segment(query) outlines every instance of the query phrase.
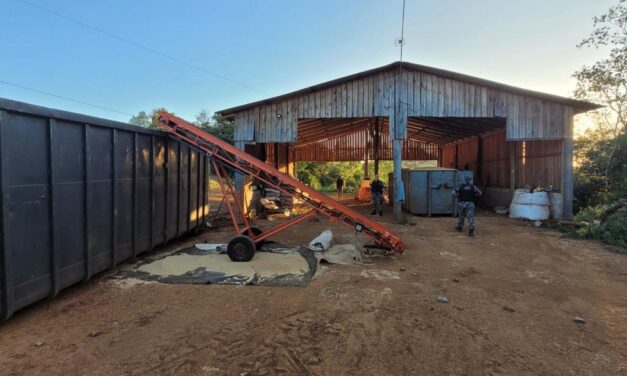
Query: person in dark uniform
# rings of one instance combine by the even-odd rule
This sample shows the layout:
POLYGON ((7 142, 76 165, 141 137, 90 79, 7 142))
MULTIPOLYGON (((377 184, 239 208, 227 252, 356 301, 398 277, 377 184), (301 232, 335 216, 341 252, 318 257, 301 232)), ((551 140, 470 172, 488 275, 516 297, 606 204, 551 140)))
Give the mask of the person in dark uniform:
POLYGON ((341 176, 337 178, 336 183, 337 194, 339 199, 342 199, 344 181, 341 176))
POLYGON ((383 197, 383 191, 384 187, 382 182, 379 179, 378 174, 375 174, 373 179, 370 184, 372 200, 372 210, 371 215, 375 215, 378 211, 380 217, 382 215, 383 197))
POLYGON ((469 229, 468 236, 474 236, 475 224, 474 220, 475 202, 476 198, 482 195, 481 190, 473 184, 472 178, 469 176, 464 176, 464 182, 455 188, 451 193, 458 198, 458 207, 459 211, 458 216, 458 223, 456 228, 459 232, 463 231, 464 222, 467 217, 468 220, 469 229))

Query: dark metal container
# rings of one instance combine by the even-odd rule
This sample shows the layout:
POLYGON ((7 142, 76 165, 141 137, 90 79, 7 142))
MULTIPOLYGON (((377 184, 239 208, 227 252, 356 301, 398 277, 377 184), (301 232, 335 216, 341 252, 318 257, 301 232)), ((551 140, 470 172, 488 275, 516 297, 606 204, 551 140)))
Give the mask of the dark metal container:
POLYGON ((2 194, 0 228, 0 316, 6 320, 17 310, 44 298, 56 296, 59 291, 102 272, 204 224, 208 213, 209 162, 206 156, 197 150, 170 138, 165 133, 108 120, 36 106, 0 98, 0 189, 2 194))
POLYGON ((412 214, 419 215, 457 215, 457 210, 456 199, 451 193, 456 186, 463 181, 463 177, 466 175, 472 176, 472 171, 458 171, 453 169, 439 168, 424 168, 426 169, 403 170, 403 177, 405 192, 405 201, 403 205, 404 209, 412 214))

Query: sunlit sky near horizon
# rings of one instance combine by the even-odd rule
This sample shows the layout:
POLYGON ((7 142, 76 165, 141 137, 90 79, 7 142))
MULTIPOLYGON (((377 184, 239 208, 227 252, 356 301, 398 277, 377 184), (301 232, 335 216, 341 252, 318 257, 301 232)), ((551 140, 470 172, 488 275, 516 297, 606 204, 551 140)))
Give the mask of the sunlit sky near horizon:
MULTIPOLYGON (((188 119, 204 109, 211 112, 295 90, 399 60, 399 50, 393 41, 400 36, 401 0, 330 0, 304 1, 270 0, 263 1, 143 0, 78 1, 72 0, 1 0, 0 8, 0 97, 127 122, 130 114, 162 106, 188 119), (12 86, 6 82, 105 107, 119 112, 109 111, 12 86), (203 72, 160 55, 164 54, 201 68, 203 72), (153 49, 159 53, 152 53, 127 41, 153 49), (121 37, 124 41, 97 31, 93 28, 121 37), (223 80, 206 71, 228 78, 223 80)), ((592 31, 592 16, 604 13, 615 0, 467 0, 407 0, 404 60, 476 76, 525 88, 570 97, 576 84, 571 74, 583 65, 592 63, 605 55, 605 50, 579 49, 575 45, 592 31)))

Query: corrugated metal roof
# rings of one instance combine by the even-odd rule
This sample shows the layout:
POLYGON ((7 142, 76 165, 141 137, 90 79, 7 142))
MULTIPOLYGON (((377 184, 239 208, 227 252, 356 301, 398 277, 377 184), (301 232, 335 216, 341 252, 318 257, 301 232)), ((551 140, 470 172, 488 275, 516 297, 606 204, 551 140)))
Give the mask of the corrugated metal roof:
POLYGON ((582 112, 593 110, 603 107, 597 104, 521 88, 460 73, 422 65, 406 62, 397 62, 322 83, 285 94, 226 109, 217 112, 228 118, 237 113, 259 105, 269 104, 283 100, 318 91, 347 82, 388 70, 397 69, 402 63, 402 68, 426 73, 463 82, 489 87, 504 91, 557 103, 568 105, 582 112))

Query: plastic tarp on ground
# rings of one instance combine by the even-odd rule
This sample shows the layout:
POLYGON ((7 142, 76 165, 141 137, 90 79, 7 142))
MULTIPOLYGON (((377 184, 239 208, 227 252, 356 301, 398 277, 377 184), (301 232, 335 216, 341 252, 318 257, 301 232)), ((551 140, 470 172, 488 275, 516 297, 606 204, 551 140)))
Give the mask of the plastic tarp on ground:
POLYGON ((317 270, 317 262, 312 252, 301 247, 290 247, 267 241, 249 262, 233 262, 221 247, 204 247, 200 245, 182 250, 174 254, 129 269, 115 278, 174 284, 221 284, 306 287, 317 270))

